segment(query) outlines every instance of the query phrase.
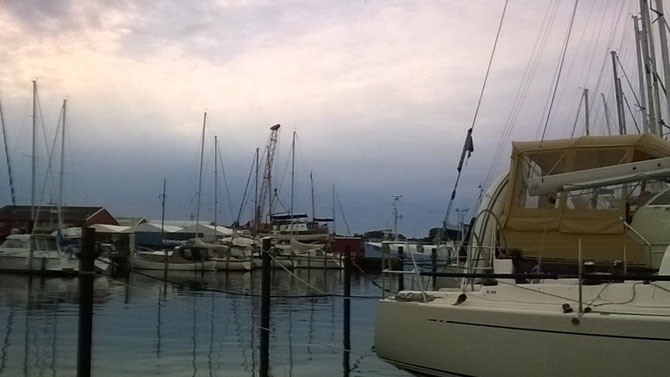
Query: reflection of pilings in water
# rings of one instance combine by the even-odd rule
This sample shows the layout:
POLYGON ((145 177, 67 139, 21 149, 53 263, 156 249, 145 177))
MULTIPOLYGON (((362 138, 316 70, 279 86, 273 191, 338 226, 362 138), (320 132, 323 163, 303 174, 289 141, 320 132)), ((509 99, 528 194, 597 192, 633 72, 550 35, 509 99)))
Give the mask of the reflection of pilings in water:
MULTIPOLYGON (((249 300, 250 312, 251 329, 250 340, 250 344, 252 364, 251 373, 252 371, 252 377, 255 377, 256 360, 255 335, 255 328, 254 326, 257 309, 257 300, 253 299, 249 300)), ((250 282, 249 294, 255 294, 255 280, 252 274, 250 282)))
MULTIPOLYGON (((234 297, 232 300, 233 319, 234 319, 236 337, 238 338, 240 345, 242 345, 243 341, 243 335, 240 315, 239 310, 239 297, 234 297)), ((249 361, 249 357, 247 356, 246 347, 242 346, 241 349, 241 355, 243 360, 242 365, 245 371, 249 371, 253 369, 253 365, 250 365, 249 361)))
POLYGON ((214 325, 215 305, 215 298, 214 294, 211 294, 211 299, 210 322, 210 338, 208 358, 208 364, 210 377, 213 376, 212 359, 214 336, 215 329, 214 325))
POLYGON ((157 320, 156 331, 157 335, 156 344, 156 354, 157 362, 156 366, 158 369, 159 365, 158 361, 160 359, 161 343, 161 320, 162 306, 161 301, 162 292, 165 288, 165 286, 161 287, 159 286, 157 306, 157 320))
POLYGON ((29 321, 29 315, 32 304, 32 276, 28 276, 27 301, 26 306, 24 326, 24 355, 23 372, 24 376, 28 376, 28 362, 29 340, 29 328, 30 330, 29 321))
POLYGON ((309 356, 309 360, 312 360, 312 354, 311 345, 313 342, 314 330, 313 326, 314 322, 314 313, 315 299, 310 299, 310 317, 308 329, 309 329, 308 338, 307 352, 309 356))
POLYGON ((292 376, 293 370, 293 332, 292 334, 293 326, 292 315, 293 311, 291 302, 289 299, 288 303, 289 307, 288 318, 288 332, 289 354, 289 376, 292 376))
POLYGON ((58 318, 58 301, 56 297, 53 302, 53 307, 51 313, 53 324, 53 331, 51 331, 52 340, 51 347, 52 347, 51 352, 51 357, 50 368, 52 373, 52 377, 56 377, 56 372, 55 365, 57 357, 57 350, 58 318))
POLYGON ((344 261, 344 285, 343 316, 343 376, 345 377, 349 377, 350 371, 350 293, 351 272, 350 251, 348 245, 345 250, 344 261))
POLYGON ((9 314, 7 318, 5 335, 2 348, 0 350, 0 373, 1 375, 6 366, 7 350, 9 346, 9 340, 11 335, 14 313, 14 309, 10 305, 9 310, 9 314))
POLYGON ((193 320, 192 323, 193 327, 192 336, 192 359, 193 377, 195 377, 197 373, 196 358, 197 336, 197 329, 196 306, 196 296, 195 294, 191 296, 192 300, 192 316, 193 320))
POLYGON ((260 356, 259 377, 267 377, 269 369, 269 337, 270 317, 271 273, 271 258, 269 253, 271 244, 271 239, 267 237, 262 240, 262 286, 261 309, 260 348, 260 356))

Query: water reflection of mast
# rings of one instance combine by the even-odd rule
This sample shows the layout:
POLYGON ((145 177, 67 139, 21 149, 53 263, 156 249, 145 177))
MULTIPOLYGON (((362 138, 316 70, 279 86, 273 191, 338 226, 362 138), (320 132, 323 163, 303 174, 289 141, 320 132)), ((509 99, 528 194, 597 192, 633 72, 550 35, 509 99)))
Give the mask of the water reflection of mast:
POLYGON ((58 322, 58 300, 57 295, 54 299, 53 304, 54 305, 51 311, 53 323, 53 331, 51 331, 52 337, 52 355, 51 359, 50 368, 52 372, 52 376, 56 376, 56 371, 55 367, 57 355, 57 336, 58 330, 57 326, 58 322))
POLYGON ((162 321, 161 320, 162 306, 161 301, 162 291, 164 287, 162 289, 159 285, 159 291, 157 307, 157 324, 156 329, 157 333, 156 352, 156 356, 158 360, 160 359, 161 343, 161 325, 162 321))
MULTIPOLYGON (((255 336, 256 330, 254 326, 256 316, 257 312, 257 300, 253 299, 249 301, 251 317, 250 318, 252 325, 250 341, 251 354, 252 362, 252 377, 255 377, 255 373, 256 359, 255 336)), ((255 280, 253 274, 250 279, 250 294, 255 294, 255 280)))
POLYGON ((289 299, 288 304, 289 302, 288 322, 289 326, 288 331, 289 353, 289 376, 292 376, 293 368, 293 336, 292 331, 293 327, 292 314, 293 313, 291 301, 289 299))
POLYGON ((0 373, 1 375, 6 366, 7 350, 9 346, 9 340, 11 335, 13 322, 14 313, 14 309, 10 305, 9 310, 9 314, 7 318, 5 336, 2 348, 0 350, 0 373))
POLYGON ((193 345, 192 354, 193 377, 195 377, 197 373, 196 360, 197 335, 196 334, 197 327, 196 308, 196 297, 193 293, 192 298, 192 312, 193 324, 192 341, 193 345))
POLYGON ((215 304, 215 295, 212 293, 210 293, 211 297, 210 323, 210 341, 209 346, 208 361, 209 371, 210 377, 213 376, 212 359, 214 336, 215 327, 214 326, 215 304))
POLYGON ((236 335, 239 341, 242 353, 242 359, 243 357, 242 365, 245 371, 253 370, 253 364, 251 367, 249 364, 249 360, 246 353, 246 347, 243 346, 243 338, 239 312, 239 306, 238 297, 234 297, 232 300, 232 308, 235 327, 236 335))
POLYGON ((32 276, 28 277, 27 299, 25 316, 24 335, 24 355, 23 372, 24 376, 28 376, 28 361, 29 339, 29 314, 32 304, 32 276))

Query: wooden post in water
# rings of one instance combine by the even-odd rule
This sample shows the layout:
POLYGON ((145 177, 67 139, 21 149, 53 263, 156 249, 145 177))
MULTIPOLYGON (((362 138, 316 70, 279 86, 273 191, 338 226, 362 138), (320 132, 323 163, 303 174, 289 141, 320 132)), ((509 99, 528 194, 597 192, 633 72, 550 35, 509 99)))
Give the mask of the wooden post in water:
POLYGON ((350 295, 351 273, 351 255, 350 246, 346 244, 343 257, 344 265, 344 299, 343 306, 344 310, 343 317, 343 373, 344 377, 348 377, 350 373, 350 295))
POLYGON ((261 302, 260 347, 261 354, 260 357, 260 368, 259 375, 262 377, 267 377, 269 369, 269 338, 270 316, 271 272, 271 257, 269 253, 271 245, 271 237, 265 237, 262 241, 262 283, 261 302))
POLYGON ((398 278, 398 292, 403 291, 404 289, 404 274, 401 272, 404 271, 404 247, 400 246, 398 246, 398 258, 400 262, 400 267, 401 273, 399 273, 398 278))
POLYGON ((93 290, 94 268, 94 261, 97 256, 95 250, 95 229, 91 228, 82 228, 81 246, 81 250, 78 255, 79 261, 79 271, 78 275, 79 283, 79 307, 78 330, 77 359, 77 377, 87 377, 91 375, 92 326, 93 322, 93 290))

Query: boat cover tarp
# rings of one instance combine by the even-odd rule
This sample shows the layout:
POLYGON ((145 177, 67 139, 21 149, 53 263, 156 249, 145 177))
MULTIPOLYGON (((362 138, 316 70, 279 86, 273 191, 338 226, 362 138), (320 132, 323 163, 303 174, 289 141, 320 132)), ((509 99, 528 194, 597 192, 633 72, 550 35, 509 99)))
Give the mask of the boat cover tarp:
POLYGON ((600 262, 610 262, 623 259, 625 245, 627 263, 645 265, 649 263, 648 254, 641 241, 627 232, 622 220, 628 217, 626 202, 621 198, 628 198, 628 185, 620 185, 606 188, 608 194, 592 189, 556 194, 541 195, 532 197, 528 195, 525 178, 578 171, 670 156, 670 143, 652 134, 643 134, 607 136, 588 136, 566 139, 520 142, 513 142, 510 169, 510 180, 512 192, 508 194, 502 223, 505 248, 526 258, 575 259, 577 255, 578 241, 582 240, 584 258, 600 262))

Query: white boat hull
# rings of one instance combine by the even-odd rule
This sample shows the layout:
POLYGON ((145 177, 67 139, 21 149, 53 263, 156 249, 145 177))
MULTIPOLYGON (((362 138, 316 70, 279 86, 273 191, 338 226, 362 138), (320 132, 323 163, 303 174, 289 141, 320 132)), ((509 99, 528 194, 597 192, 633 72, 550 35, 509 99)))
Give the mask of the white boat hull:
MULTIPOLYGON (((206 261, 202 262, 172 262, 167 264, 167 269, 170 271, 215 271, 217 262, 215 261, 206 261)), ((129 261, 132 269, 147 270, 164 270, 166 265, 162 262, 150 261, 134 255, 129 256, 129 261)))
POLYGON ((52 253, 46 256, 34 255, 31 260, 24 252, 19 254, 7 255, 0 254, 0 270, 10 272, 18 272, 27 273, 31 272, 40 273, 74 273, 78 271, 79 261, 77 258, 66 256, 57 256, 52 253))
MULTIPOLYGON (((283 268, 289 269, 293 268, 293 263, 290 258, 282 257, 276 257, 271 260, 271 267, 277 269, 285 269, 283 268)), ((263 262, 261 257, 255 257, 253 258, 255 266, 262 268, 263 262)))
POLYGON ((252 259, 242 261, 231 259, 233 260, 228 260, 225 258, 213 258, 213 261, 215 261, 216 270, 221 271, 250 271, 254 269, 255 265, 252 259))
POLYGON ((549 311, 528 306, 524 308, 509 306, 496 307, 474 306, 465 304, 453 305, 459 293, 452 293, 445 302, 439 299, 432 303, 404 302, 382 299, 378 310, 375 332, 376 355, 392 364, 415 373, 438 376, 510 377, 525 376, 559 377, 602 376, 619 377, 668 375, 667 356, 670 352, 670 324, 667 311, 649 315, 638 313, 621 314, 613 312, 607 315, 594 312, 577 315, 575 302, 570 302, 576 312, 563 313, 560 302, 556 302, 554 310, 549 311))

